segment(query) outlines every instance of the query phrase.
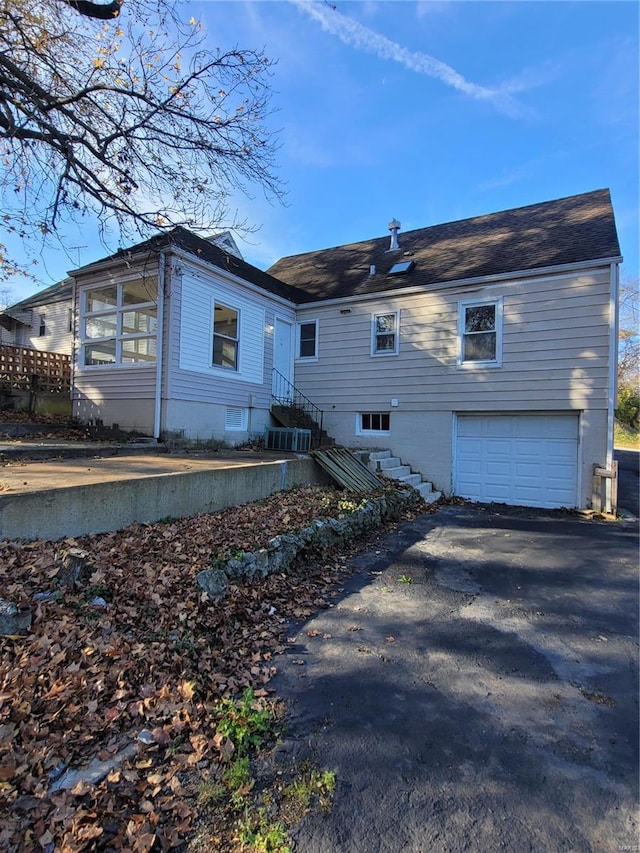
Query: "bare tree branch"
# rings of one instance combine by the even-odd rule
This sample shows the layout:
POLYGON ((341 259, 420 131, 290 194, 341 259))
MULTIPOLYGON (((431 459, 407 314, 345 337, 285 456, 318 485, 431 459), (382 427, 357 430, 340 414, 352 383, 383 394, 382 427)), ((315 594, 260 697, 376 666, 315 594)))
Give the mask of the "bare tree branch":
POLYGON ((228 214, 233 193, 259 187, 272 199, 283 199, 283 187, 275 173, 276 138, 271 127, 270 60, 260 51, 235 48, 224 52, 206 50, 205 34, 194 19, 185 24, 166 0, 119 0, 117 19, 86 13, 113 7, 79 0, 43 0, 34 8, 25 0, 0 0, 0 187, 5 231, 19 232, 21 236, 54 234, 64 220, 93 215, 102 229, 115 224, 123 238, 177 225, 206 229, 234 226, 228 214))
POLYGON ((119 15, 123 4, 123 0, 114 0, 107 4, 101 4, 90 2, 87 0, 61 0, 82 15, 91 18, 103 20, 111 20, 119 15))

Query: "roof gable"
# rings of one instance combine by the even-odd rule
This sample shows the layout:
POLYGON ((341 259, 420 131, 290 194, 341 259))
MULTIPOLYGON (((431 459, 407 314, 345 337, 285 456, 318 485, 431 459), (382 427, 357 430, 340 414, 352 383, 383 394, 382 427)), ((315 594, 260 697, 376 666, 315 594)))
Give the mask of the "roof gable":
POLYGON ((8 307, 5 311, 19 311, 63 301, 71 300, 73 283, 71 278, 67 278, 32 295, 8 307))
POLYGON ((388 291, 412 286, 423 287, 448 282, 604 259, 620 258, 620 251, 609 190, 604 189, 557 200, 401 233, 398 250, 389 251, 389 236, 283 258, 269 269, 269 273, 305 291, 305 302, 388 291), (387 275, 395 263, 410 260, 416 265, 405 275, 387 275))
POLYGON ((203 238, 181 227, 177 227, 169 232, 157 235, 125 250, 121 250, 98 261, 73 272, 76 277, 89 273, 95 267, 109 261, 133 260, 134 258, 162 251, 169 251, 173 248, 181 249, 197 258, 232 274, 270 293, 295 303, 302 301, 306 297, 305 293, 263 271, 224 249, 211 240, 203 238))

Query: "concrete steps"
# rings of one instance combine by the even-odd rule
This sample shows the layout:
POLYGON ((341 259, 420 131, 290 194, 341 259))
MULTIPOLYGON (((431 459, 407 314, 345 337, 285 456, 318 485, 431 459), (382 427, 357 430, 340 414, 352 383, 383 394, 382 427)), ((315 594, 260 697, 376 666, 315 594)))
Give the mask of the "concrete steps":
POLYGON ((431 482, 424 480, 421 474, 412 472, 410 466, 403 464, 401 459, 394 456, 390 450, 380 450, 376 451, 358 450, 353 454, 374 473, 381 473, 389 477, 412 486, 416 489, 427 503, 433 503, 441 497, 441 492, 433 490, 433 486, 431 482))

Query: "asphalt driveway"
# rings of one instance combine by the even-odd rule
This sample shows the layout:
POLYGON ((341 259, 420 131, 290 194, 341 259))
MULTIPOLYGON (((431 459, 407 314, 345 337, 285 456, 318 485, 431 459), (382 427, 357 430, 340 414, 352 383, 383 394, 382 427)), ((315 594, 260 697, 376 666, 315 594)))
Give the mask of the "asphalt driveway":
POLYGON ((336 772, 337 787, 332 811, 308 816, 293 835, 298 853, 430 853, 434 851, 518 851, 636 851, 638 847, 638 539, 636 523, 588 522, 567 514, 453 505, 404 525, 356 559, 356 570, 335 606, 290 631, 293 642, 274 685, 291 706, 291 727, 275 758, 292 764, 307 758, 336 772))

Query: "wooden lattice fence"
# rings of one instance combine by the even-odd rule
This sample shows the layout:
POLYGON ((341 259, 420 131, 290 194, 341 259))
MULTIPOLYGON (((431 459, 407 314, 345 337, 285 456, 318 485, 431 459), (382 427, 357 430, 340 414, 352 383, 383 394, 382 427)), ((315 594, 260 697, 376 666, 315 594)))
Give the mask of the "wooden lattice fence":
POLYGON ((70 356, 65 354, 37 350, 24 347, 1 344, 0 349, 0 390, 3 395, 9 395, 14 391, 42 392, 56 394, 70 394, 71 370, 70 356))

